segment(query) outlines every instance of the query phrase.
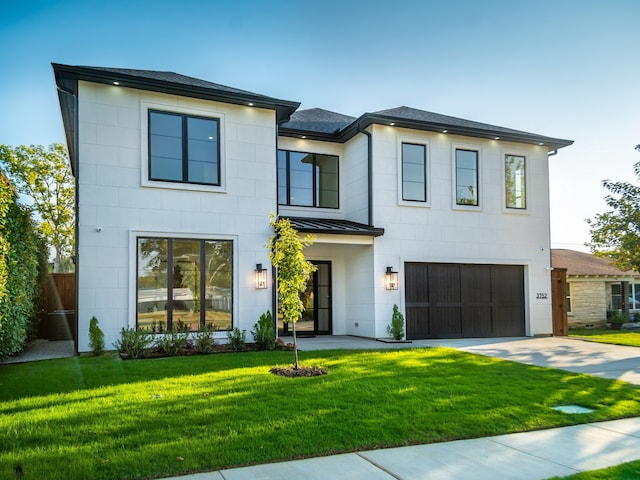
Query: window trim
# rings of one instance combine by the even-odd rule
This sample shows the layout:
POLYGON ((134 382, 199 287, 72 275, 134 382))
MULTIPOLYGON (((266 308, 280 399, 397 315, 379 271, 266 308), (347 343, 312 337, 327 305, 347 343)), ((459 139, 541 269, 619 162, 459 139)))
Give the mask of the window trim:
POLYGON ((530 176, 530 166, 531 152, 526 151, 516 148, 511 149, 503 149, 501 152, 501 173, 502 205, 502 210, 504 213, 519 214, 529 214, 530 212, 531 199, 530 176), (506 156, 513 156, 524 157, 525 161, 525 208, 507 207, 506 164, 506 156))
POLYGON ((227 193, 226 144, 225 140, 226 118, 224 113, 212 110, 191 108, 182 106, 144 101, 140 101, 141 133, 141 154, 140 159, 141 175, 140 186, 144 187, 155 188, 223 193, 227 193), (149 121, 150 111, 200 118, 218 120, 218 157, 219 185, 178 181, 160 180, 150 180, 150 125, 149 121))
MULTIPOLYGON (((137 299, 138 255, 138 238, 149 238, 181 240, 216 241, 231 241, 232 269, 232 299, 231 316, 232 328, 238 325, 239 319, 239 315, 238 298, 240 293, 239 262, 239 255, 238 251, 239 239, 238 235, 233 235, 201 233, 191 233, 147 230, 129 230, 129 265, 135 266, 128 269, 129 273, 129 305, 127 319, 128 328, 137 328, 137 299)), ((216 331, 215 336, 221 338, 226 338, 226 331, 216 331)))
POLYGON ((452 143, 451 146, 452 183, 451 195, 452 209, 466 211, 484 211, 484 195, 482 166, 483 164, 483 154, 481 144, 465 143, 452 143), (458 204, 457 201, 457 150, 470 151, 477 152, 477 164, 476 177, 478 193, 477 194, 478 205, 458 204))
POLYGON ((276 148, 276 201, 279 207, 290 208, 303 208, 324 209, 333 211, 341 209, 341 177, 340 173, 341 161, 340 155, 334 153, 312 152, 280 148, 276 148), (313 205, 299 205, 289 203, 291 195, 291 185, 290 154, 293 153, 308 155, 313 155, 312 178, 312 191, 313 205), (316 189, 317 182, 316 165, 316 157, 319 155, 333 157, 337 158, 337 207, 329 207, 316 205, 316 201, 318 197, 318 192, 316 189), (280 187, 280 181, 278 163, 280 151, 286 153, 286 168, 286 203, 280 203, 280 197, 279 193, 280 187))
POLYGON ((405 136, 399 137, 397 139, 397 204, 400 206, 423 207, 431 207, 431 195, 432 191, 431 184, 431 141, 423 138, 405 136), (425 155, 425 181, 424 185, 425 191, 425 200, 404 200, 403 175, 403 144, 419 145, 424 147, 425 155))

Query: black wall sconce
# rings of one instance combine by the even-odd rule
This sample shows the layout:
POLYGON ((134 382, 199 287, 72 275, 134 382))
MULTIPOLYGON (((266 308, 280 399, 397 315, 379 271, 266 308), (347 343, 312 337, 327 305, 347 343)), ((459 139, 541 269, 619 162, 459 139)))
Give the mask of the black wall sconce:
POLYGON ((267 289, 267 269, 262 268, 262 264, 258 263, 260 264, 256 264, 255 275, 256 289, 267 289))
POLYGON ((386 268, 386 289, 389 290, 397 290, 398 288, 398 272, 393 271, 391 266, 390 268, 390 266, 386 268))

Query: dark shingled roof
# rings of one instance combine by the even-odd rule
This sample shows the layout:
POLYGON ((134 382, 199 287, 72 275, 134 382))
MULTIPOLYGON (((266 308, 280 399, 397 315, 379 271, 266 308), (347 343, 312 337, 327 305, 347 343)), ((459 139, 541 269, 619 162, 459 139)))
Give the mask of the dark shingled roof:
POLYGON ((573 141, 549 137, 513 129, 477 122, 403 106, 395 108, 364 114, 357 119, 349 116, 320 109, 311 109, 293 114, 290 121, 281 125, 279 134, 284 136, 297 137, 304 136, 311 139, 326 141, 341 142, 347 141, 363 129, 373 124, 388 125, 392 124, 398 127, 444 133, 490 139, 498 139, 512 142, 546 146, 550 150, 572 145, 573 141))
POLYGON ((566 249, 551 249, 551 263, 554 268, 567 268, 567 275, 582 276, 605 276, 620 277, 639 276, 639 274, 633 271, 624 271, 614 266, 610 259, 600 257, 587 253, 566 249))
POLYGON ((353 122, 356 118, 350 116, 318 108, 297 111, 291 115, 290 120, 282 125, 281 128, 293 130, 310 131, 325 133, 336 133, 353 122))
POLYGON ((384 229, 346 220, 313 218, 291 217, 285 217, 291 221, 292 225, 298 232, 305 233, 328 234, 359 235, 373 236, 376 237, 384 234, 384 229))
POLYGON ((101 67, 84 66, 78 68, 88 69, 113 75, 114 79, 125 76, 130 77, 136 77, 142 79, 148 79, 178 84, 194 86, 243 95, 256 96, 263 96, 255 93, 211 82, 204 80, 179 74, 169 71, 159 71, 121 68, 101 67))
POLYGON ((515 134, 521 134, 534 135, 527 132, 507 128, 454 117, 426 111, 421 110, 405 106, 374 112, 374 115, 388 116, 397 119, 404 119, 433 124, 440 125, 444 128, 457 126, 494 132, 501 132, 515 134))

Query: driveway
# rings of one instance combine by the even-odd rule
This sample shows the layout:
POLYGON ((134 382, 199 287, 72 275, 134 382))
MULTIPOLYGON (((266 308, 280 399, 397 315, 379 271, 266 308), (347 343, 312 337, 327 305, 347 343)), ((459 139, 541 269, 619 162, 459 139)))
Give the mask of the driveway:
POLYGON ((583 373, 609 379, 616 379, 640 385, 640 348, 605 344, 564 337, 535 337, 429 340, 416 340, 411 343, 387 343, 359 337, 343 336, 319 336, 312 338, 299 338, 299 346, 301 350, 316 350, 350 348, 374 349, 389 348, 408 348, 442 346, 531 365, 561 369, 579 373, 583 373))

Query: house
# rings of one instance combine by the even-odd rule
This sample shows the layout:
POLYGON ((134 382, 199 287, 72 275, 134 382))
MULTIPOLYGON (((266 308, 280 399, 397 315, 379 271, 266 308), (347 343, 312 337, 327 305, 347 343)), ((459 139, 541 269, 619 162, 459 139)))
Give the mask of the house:
POLYGON ((565 249, 552 249, 552 267, 566 269, 567 292, 567 310, 568 324, 570 328, 591 327, 600 327, 605 326, 607 319, 607 312, 614 310, 633 312, 640 311, 640 274, 633 271, 624 271, 614 266, 609 259, 582 252, 565 249))
MULTIPOLYGON (((180 325, 194 330, 213 324, 221 339, 231 326, 249 331, 262 312, 275 310, 274 276, 264 246, 272 233, 268 223, 270 211, 291 219, 298 231, 313 233, 317 240, 304 252, 318 267, 304 296, 306 310, 296 330, 312 335, 385 336, 395 303, 405 315, 408 338, 432 338, 543 335, 551 333, 548 156, 573 142, 403 107, 353 117, 320 109, 298 110, 299 104, 168 72, 53 64, 62 114, 77 190, 78 351, 88 351, 88 321, 93 316, 98 317, 108 345, 117 339, 122 327, 148 327, 158 331, 180 325)), ((278 324, 280 334, 287 334, 287 325, 278 324)))

